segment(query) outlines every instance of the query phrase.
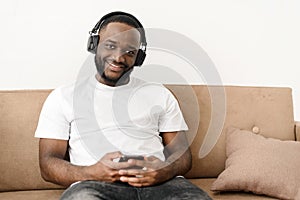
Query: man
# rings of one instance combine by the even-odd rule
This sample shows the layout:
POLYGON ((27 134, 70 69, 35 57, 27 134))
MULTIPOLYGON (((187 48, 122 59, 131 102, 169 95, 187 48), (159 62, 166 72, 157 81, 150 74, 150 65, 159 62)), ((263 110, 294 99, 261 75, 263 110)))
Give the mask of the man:
POLYGON ((177 102, 171 93, 160 84, 148 83, 130 76, 134 66, 142 65, 145 57, 146 45, 145 32, 140 22, 130 14, 122 12, 114 12, 106 15, 97 23, 91 34, 88 45, 88 51, 95 53, 95 63, 98 73, 93 77, 78 81, 74 84, 60 87, 54 90, 45 101, 40 117, 35 136, 40 138, 40 151, 39 158, 42 177, 47 181, 70 187, 63 194, 61 199, 180 199, 210 199, 206 193, 179 175, 183 175, 191 168, 191 156, 184 132, 187 128, 177 102), (124 154, 137 156, 121 162, 124 154), (70 155, 70 161, 64 159, 70 155))

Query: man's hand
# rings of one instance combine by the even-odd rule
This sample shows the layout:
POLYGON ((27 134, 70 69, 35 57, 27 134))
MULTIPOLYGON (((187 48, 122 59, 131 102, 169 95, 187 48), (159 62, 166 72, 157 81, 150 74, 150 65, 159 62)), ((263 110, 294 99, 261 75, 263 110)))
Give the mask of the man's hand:
POLYGON ((118 171, 119 175, 120 175, 120 179, 122 182, 126 182, 131 185, 136 187, 149 186, 157 184, 165 181, 173 177, 174 175, 172 172, 172 167, 166 162, 164 162, 157 158, 153 156, 149 157, 147 157, 146 156, 144 160, 135 160, 131 159, 127 161, 132 165, 140 167, 142 169, 122 169, 118 171))
POLYGON ((93 165, 87 167, 85 171, 89 178, 90 176, 89 180, 96 180, 101 181, 112 182, 119 181, 120 177, 119 170, 122 169, 126 168, 131 167, 135 164, 134 163, 126 162, 116 162, 113 160, 119 158, 123 155, 118 151, 119 152, 114 152, 108 153, 101 158, 98 162, 93 165))
POLYGON ((153 156, 149 157, 145 157, 144 161, 138 160, 133 160, 131 159, 127 162, 133 165, 141 167, 143 169, 127 169, 119 170, 120 180, 129 184, 136 187, 149 186, 161 183, 166 181, 178 175, 184 175, 191 167, 191 155, 186 137, 184 132, 166 132, 161 134, 165 147, 165 151, 168 155, 166 161, 164 162, 157 158, 153 156))

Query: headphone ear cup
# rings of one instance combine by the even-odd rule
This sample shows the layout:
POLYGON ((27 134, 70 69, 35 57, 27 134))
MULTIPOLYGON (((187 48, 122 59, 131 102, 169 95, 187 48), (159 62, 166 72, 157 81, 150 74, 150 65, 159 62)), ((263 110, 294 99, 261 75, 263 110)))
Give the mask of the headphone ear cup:
POLYGON ((145 51, 144 51, 140 49, 138 51, 134 65, 135 66, 141 66, 143 63, 145 59, 146 55, 145 51))
POLYGON ((92 53, 95 54, 96 54, 98 44, 99 40, 99 35, 91 35, 88 40, 87 46, 87 50, 92 53))

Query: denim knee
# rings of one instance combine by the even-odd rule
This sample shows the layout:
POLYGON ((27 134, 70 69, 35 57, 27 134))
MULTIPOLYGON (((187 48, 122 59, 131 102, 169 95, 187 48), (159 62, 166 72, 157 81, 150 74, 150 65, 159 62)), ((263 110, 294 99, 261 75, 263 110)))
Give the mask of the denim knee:
POLYGON ((87 187, 84 183, 80 182, 79 182, 65 190, 61 197, 60 196, 60 200, 80 200, 84 199, 85 200, 98 200, 102 198, 99 198, 98 192, 93 189, 94 188, 87 187))

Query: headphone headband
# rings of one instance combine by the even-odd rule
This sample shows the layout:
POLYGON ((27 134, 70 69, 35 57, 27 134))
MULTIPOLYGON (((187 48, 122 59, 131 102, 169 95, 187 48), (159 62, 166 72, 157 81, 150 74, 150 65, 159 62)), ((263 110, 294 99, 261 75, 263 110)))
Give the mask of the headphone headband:
POLYGON ((139 28, 143 28, 142 24, 139 21, 136 17, 128 13, 127 13, 120 11, 114 11, 116 12, 112 12, 105 15, 100 19, 94 27, 91 32, 93 33, 97 33, 96 32, 100 27, 103 22, 107 19, 113 16, 120 15, 126 16, 131 18, 138 24, 139 28))
POLYGON ((142 46, 146 46, 147 45, 145 37, 145 34, 143 26, 137 18, 131 14, 125 12, 119 11, 114 11, 116 12, 112 12, 105 15, 100 19, 94 27, 89 33, 90 35, 95 34, 100 30, 101 26, 104 22, 106 20, 113 16, 120 15, 126 16, 134 20, 138 25, 137 29, 142 29, 140 30, 142 41, 142 46))

